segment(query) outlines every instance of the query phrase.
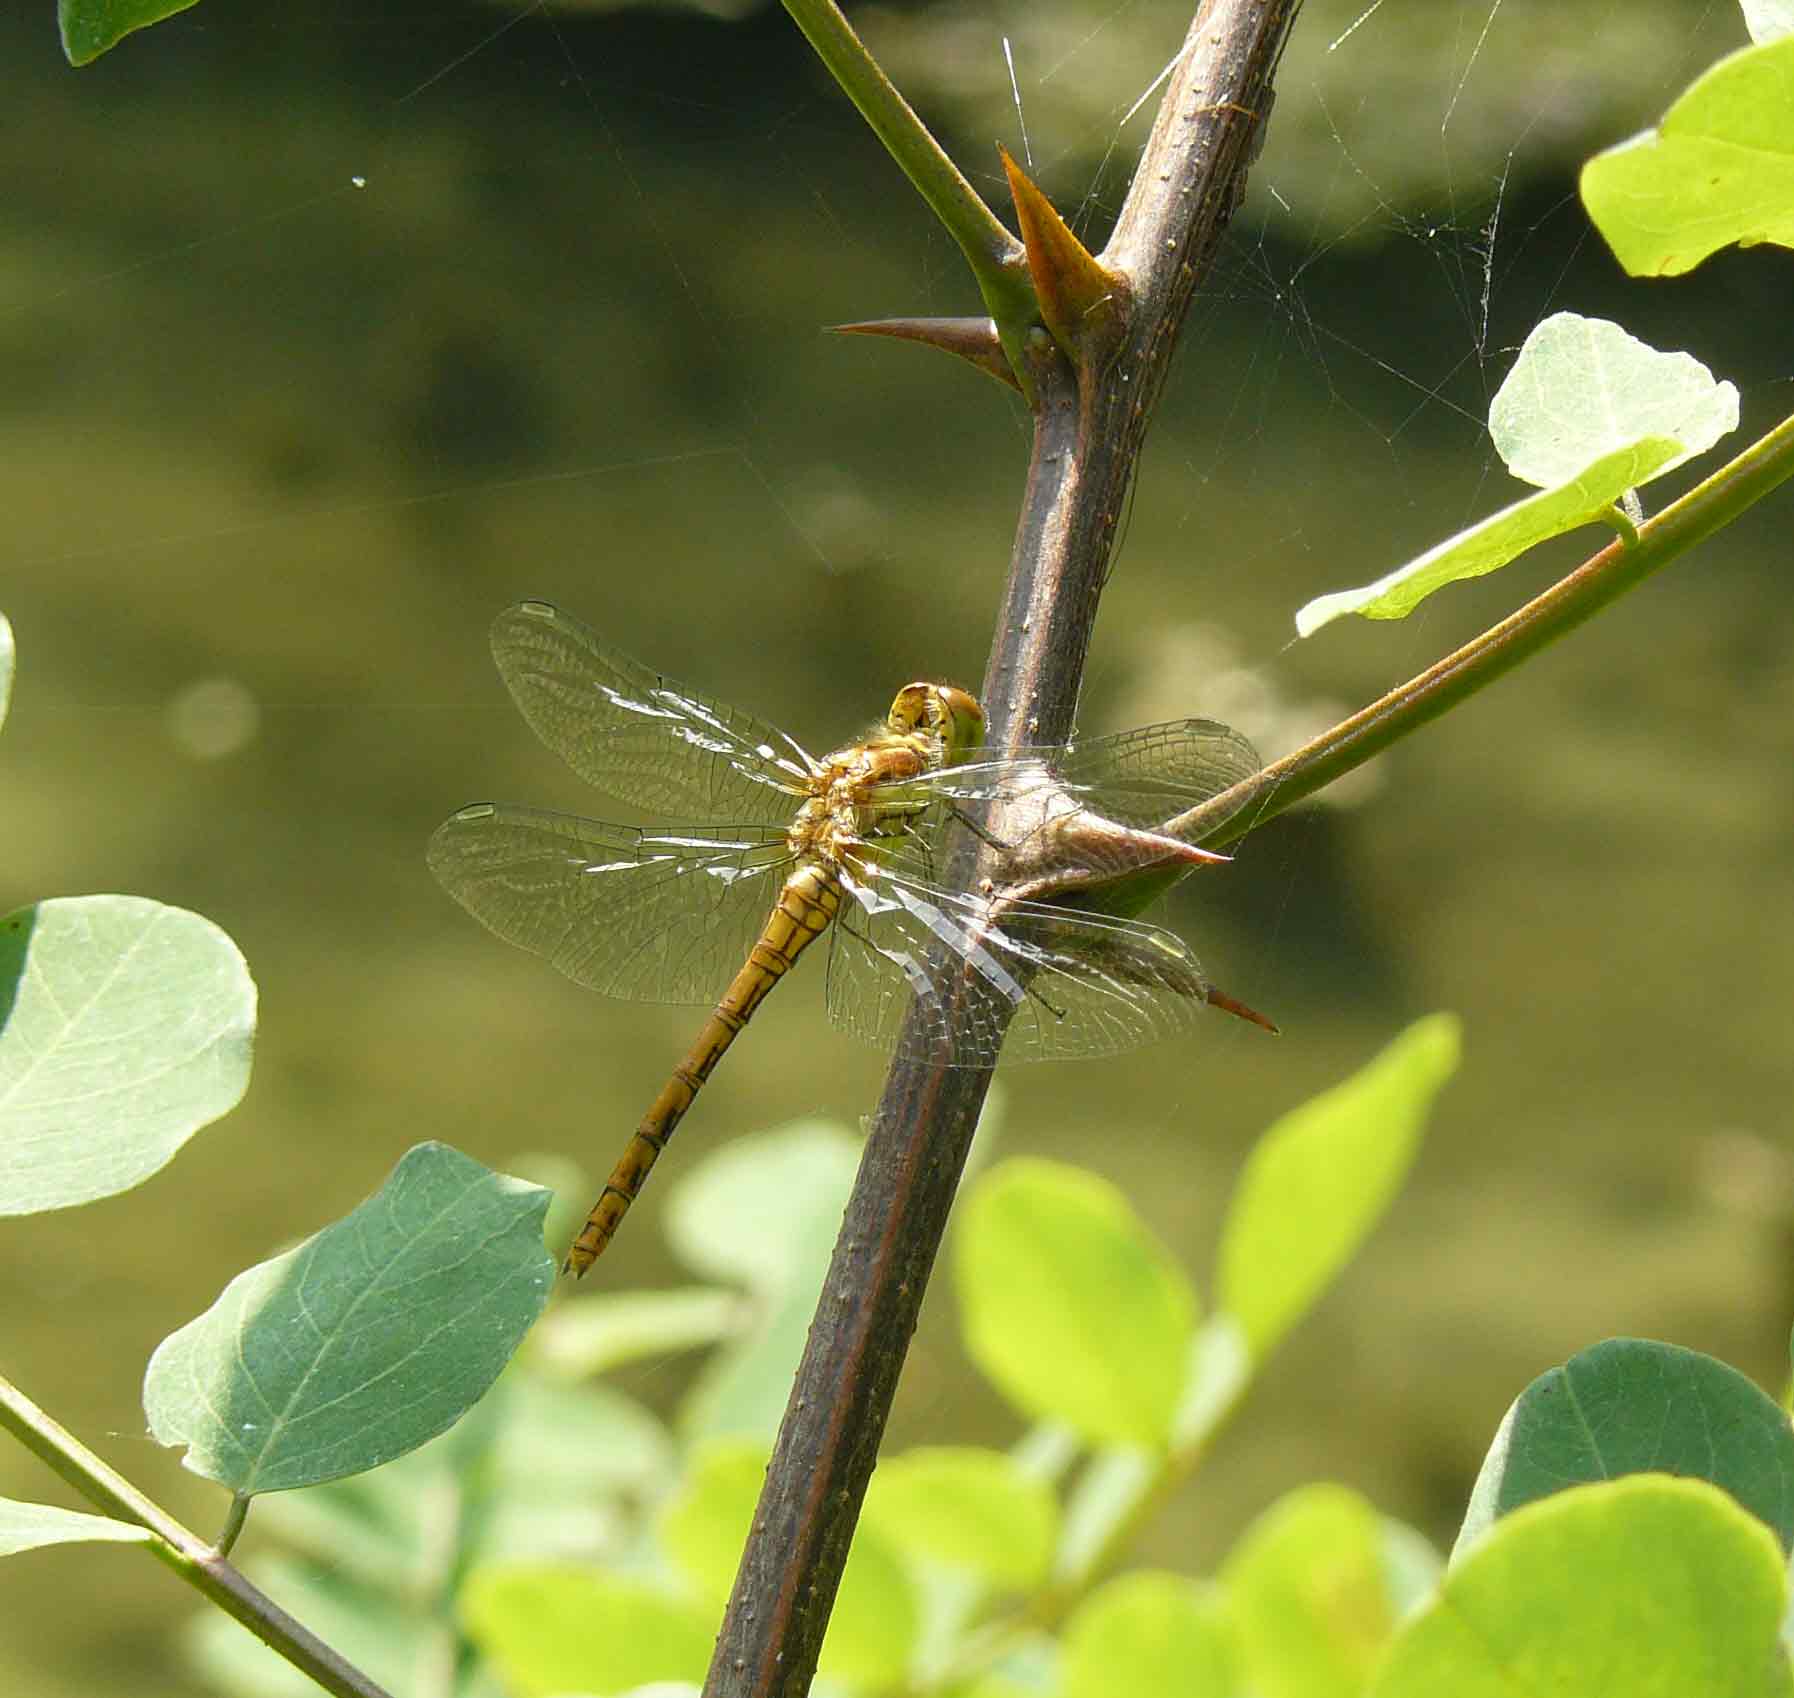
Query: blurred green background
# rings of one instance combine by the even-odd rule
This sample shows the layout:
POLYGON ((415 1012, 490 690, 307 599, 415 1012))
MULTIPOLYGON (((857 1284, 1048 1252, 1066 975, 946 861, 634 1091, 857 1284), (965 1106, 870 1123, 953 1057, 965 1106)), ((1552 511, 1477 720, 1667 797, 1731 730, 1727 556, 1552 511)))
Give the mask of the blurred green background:
MULTIPOLYGON (((694 1012, 605 1004, 484 934, 431 884, 421 845, 452 807, 487 795, 602 814, 515 715, 484 647, 491 614, 519 596, 553 598, 647 661, 829 746, 920 673, 978 680, 1028 449, 1025 415, 998 387, 923 352, 819 335, 846 318, 977 309, 956 257, 779 13, 335 2, 295 10, 210 0, 77 74, 63 65, 47 6, 0 18, 9 77, 0 237, 0 419, 8 493, 0 594, 20 650, 13 711, 0 742, 0 911, 49 894, 132 891, 201 910, 239 941, 262 989, 257 1071, 248 1101, 139 1192, 0 1232, 5 1372, 197 1527, 216 1527, 224 1505, 146 1439, 137 1391, 147 1353, 241 1268, 352 1207, 417 1139, 439 1136, 495 1165, 549 1148, 604 1170, 696 1027, 694 1012)), ((1202 1280, 1238 1156, 1260 1129, 1434 1007, 1465 1016, 1468 1053, 1414 1182, 1366 1256, 1290 1346, 1212 1465, 1154 1527, 1146 1559, 1198 1572, 1278 1490, 1324 1475, 1447 1539, 1495 1422, 1530 1377, 1602 1335, 1642 1333, 1716 1353, 1779 1390, 1793 1287, 1794 606, 1786 493, 1547 656, 1388 757, 1340 798, 1273 824, 1169 907, 1222 984, 1278 1017, 1286 1035, 1214 1028, 1187 1051, 1007 1075, 1003 1147, 1087 1162, 1115 1179, 1202 1280)), ((1587 230, 1572 193, 1581 156, 1642 126, 1743 31, 1728 5, 1387 0, 1379 11, 1311 0, 1285 63, 1267 148, 1174 371, 1096 635, 1081 721, 1090 733, 1202 711, 1233 719, 1271 753, 1427 664, 1551 580, 1592 538, 1441 597, 1404 625, 1343 624, 1296 648, 1290 616, 1311 595, 1373 577, 1517 494, 1485 444, 1486 401, 1532 322, 1558 307, 1607 315, 1740 383, 1747 438, 1794 401, 1794 262, 1779 250, 1727 255, 1677 284, 1628 283, 1587 230)), ((1020 147, 1001 42, 1010 35, 1038 180, 1100 242, 1151 112, 1125 117, 1182 38, 1175 6, 858 8, 854 13, 984 190, 998 194, 993 139, 1020 147)), ((181 1588, 138 1556, 68 1547, 0 1564, 0 1691, 184 1697, 181 1588)), ((858 1122, 883 1069, 823 1024, 818 974, 799 973, 720 1072, 669 1160, 801 1115, 858 1122)), ((968 1372, 941 1294, 917 1337, 891 1440, 1008 1439, 1015 1421, 968 1372)), ((612 1285, 676 1281, 650 1189, 600 1273, 612 1285)), ((69 1500, 29 1457, 0 1449, 0 1494, 69 1500)), ((684 1382, 671 1366, 629 1381, 661 1403, 684 1382)))

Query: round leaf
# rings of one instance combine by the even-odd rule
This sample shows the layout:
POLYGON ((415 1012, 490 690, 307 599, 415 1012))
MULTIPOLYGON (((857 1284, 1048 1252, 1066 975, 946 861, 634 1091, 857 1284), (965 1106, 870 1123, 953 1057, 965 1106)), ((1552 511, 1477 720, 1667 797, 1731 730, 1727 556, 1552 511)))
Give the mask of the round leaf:
POLYGON ((1535 326, 1490 405, 1490 436, 1513 476, 1549 490, 1571 482, 1599 461, 1654 437, 1681 445, 1676 455, 1647 475, 1656 476, 1711 446, 1738 424, 1738 395, 1734 384, 1716 381, 1706 366, 1686 352, 1661 352, 1607 320, 1560 311, 1535 326))
POLYGON ((728 1597, 765 1476, 768 1458, 767 1446, 752 1439, 723 1439, 699 1445, 676 1494, 667 1502, 659 1522, 659 1541, 695 1592, 720 1607, 728 1597))
POLYGON ((530 1698, 566 1693, 618 1693, 653 1681, 702 1681, 710 1660, 717 1625, 710 1612, 637 1580, 568 1564, 503 1563, 475 1569, 460 1592, 459 1607, 463 1626, 478 1648, 497 1666, 509 1691, 530 1698))
POLYGON ((1461 1032, 1456 1017, 1437 1015, 1414 1024, 1357 1074, 1281 1118, 1262 1136, 1250 1155, 1229 1207, 1218 1254, 1216 1304, 1236 1321, 1251 1356, 1261 1359, 1314 1302, 1371 1231, 1398 1189, 1414 1159, 1434 1096, 1458 1066, 1461 1032))
POLYGON ((859 1158, 859 1142, 834 1123, 802 1120, 765 1133, 733 1140, 683 1175, 668 1196, 668 1235, 681 1258, 721 1282, 753 1291, 758 1322, 706 1361, 680 1412, 680 1430, 690 1441, 731 1434, 771 1442, 782 1417, 859 1158))
POLYGON ((1622 495, 1708 449, 1738 423, 1738 392, 1687 353, 1657 351, 1609 321, 1559 312, 1533 330, 1491 405, 1489 431, 1514 476, 1540 486, 1540 492, 1502 509, 1369 584, 1315 598, 1297 612, 1297 633, 1305 638, 1346 612, 1381 619, 1402 618, 1443 585, 1492 572, 1547 539, 1596 521, 1611 524, 1622 495))
POLYGON ((1396 1611, 1391 1595, 1385 1525, 1370 1503, 1342 1487, 1318 1484, 1290 1493, 1254 1522, 1229 1558, 1222 1575, 1250 1689, 1261 1698, 1358 1698, 1392 1632, 1396 1611))
POLYGON ((930 1447, 910 1451, 881 1464, 870 1483, 862 1520, 914 1561, 974 1574, 994 1586, 1020 1590, 1032 1587, 1044 1577, 1053 1552, 1058 1519, 1056 1498, 1047 1482, 1029 1476, 1011 1456, 974 1447, 930 1447))
POLYGON ((149 1363, 143 1399, 153 1435, 165 1445, 187 1445, 186 1466, 243 1494, 293 1488, 361 1471, 400 1456, 451 1426, 489 1387, 545 1304, 555 1270, 541 1237, 549 1193, 492 1171, 445 1145, 429 1142, 409 1150, 379 1193, 299 1246, 236 1277, 208 1312, 162 1342, 149 1363))
POLYGON ((1794 247, 1794 53, 1794 37, 1787 36, 1726 56, 1695 81, 1670 108, 1659 127, 1594 157, 1582 168, 1581 193, 1586 209, 1626 270, 1634 275, 1679 275, 1725 245, 1768 241, 1794 247))
POLYGON ((226 1113, 241 1099, 249 1078, 256 995, 245 962, 230 939, 208 919, 134 896, 95 896, 47 901, 0 918, 0 1215, 31 1213, 84 1203, 131 1188, 162 1168, 196 1131, 226 1113))
POLYGON ((966 1347, 979 1367, 1016 1405, 1034 1417, 1060 1420, 1093 1441, 1165 1446, 1182 1387, 1196 1319, 1196 1295, 1179 1267, 1111 1184, 1081 1170, 1038 1160, 1010 1160, 990 1170, 963 1201, 956 1242, 955 1281, 966 1347))
POLYGON ((1240 1691, 1231 1627, 1213 1592, 1182 1576, 1142 1570, 1111 1581, 1082 1602, 1064 1631, 1059 1692, 1065 1698, 1231 1698, 1240 1691))
POLYGON ((1794 1435, 1785 1412, 1736 1369, 1700 1353, 1650 1340, 1606 1340, 1536 1379, 1512 1406, 1482 1467, 1454 1553, 1454 1560, 1502 1515, 1570 1486, 1646 1471, 1699 1478, 1722 1488, 1772 1530, 1785 1551, 1794 1549, 1794 1435))
POLYGON ((150 1538, 149 1529, 110 1518, 39 1504, 0 1498, 0 1555, 12 1554, 53 1544, 86 1541, 140 1542, 150 1538))
MULTIPOLYGON (((698 1447, 689 1473, 662 1515, 660 1541, 692 1586, 719 1611, 729 1595, 765 1477, 768 1449, 754 1440, 715 1440, 698 1447)), ((877 1527, 862 1521, 855 1535, 822 1648, 818 1669, 852 1683, 883 1687, 901 1684, 920 1634, 920 1612, 913 1587, 898 1558, 877 1527)))
POLYGON ((1371 1690, 1371 1698, 1515 1698, 1590 1698, 1598 1693, 1647 1698, 1785 1698, 1790 1689, 1787 1657, 1776 1641, 1786 1602, 1785 1568, 1774 1538, 1762 1524, 1705 1482, 1637 1476, 1567 1491, 1508 1516, 1450 1571, 1433 1603, 1406 1623, 1371 1690))

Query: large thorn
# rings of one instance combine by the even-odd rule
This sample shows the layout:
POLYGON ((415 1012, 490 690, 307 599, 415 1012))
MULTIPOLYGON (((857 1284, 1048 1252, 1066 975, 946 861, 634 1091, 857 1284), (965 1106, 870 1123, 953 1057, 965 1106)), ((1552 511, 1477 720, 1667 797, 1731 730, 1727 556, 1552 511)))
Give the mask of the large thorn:
POLYGON ((1085 368, 1098 364, 1120 334, 1128 298, 1126 279, 1101 265, 1065 223, 1047 198, 999 145, 1043 321, 1069 357, 1085 368))
POLYGON ((905 317, 848 323, 829 327, 836 333, 882 335, 924 344, 966 360, 981 371, 1019 391, 1020 384, 1002 348, 994 321, 987 317, 942 318, 924 317, 905 317))

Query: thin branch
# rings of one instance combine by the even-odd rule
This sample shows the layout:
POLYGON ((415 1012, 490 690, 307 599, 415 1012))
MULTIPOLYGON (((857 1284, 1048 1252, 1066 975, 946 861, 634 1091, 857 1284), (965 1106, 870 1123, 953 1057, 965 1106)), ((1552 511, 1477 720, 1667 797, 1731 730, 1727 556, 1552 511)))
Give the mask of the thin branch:
POLYGON ((1596 614, 1732 520, 1794 475, 1794 416, 1789 417, 1637 530, 1634 542, 1617 537, 1554 585, 1451 654, 1247 780, 1161 827, 1166 833, 1213 847, 1236 839, 1299 802, 1492 683, 1596 614), (1207 831, 1203 822, 1226 815, 1226 823, 1207 831))
MULTIPOLYGON (((1123 334, 1102 369, 1073 370, 1043 331, 1024 340, 1035 405, 1035 435, 1025 498, 983 690, 991 740, 1000 747, 1059 742, 1069 733, 1102 585, 1151 406, 1163 380, 1184 311, 1237 199, 1269 98, 1270 73, 1299 0, 1206 0, 1197 13, 1122 216, 1128 239, 1104 260, 1125 273, 1130 292, 1123 334)), ((800 1698, 807 1693, 882 1431, 989 1079, 985 1071, 905 1061, 893 1069, 877 1111, 711 1665, 705 1698, 800 1698)))
POLYGON ((833 0, 784 0, 786 9, 821 60, 963 252, 1006 347, 1017 356, 1021 337, 1037 313, 1020 243, 988 207, 871 56, 833 0))
POLYGON ((386 1691, 295 1620, 237 1571, 224 1557, 174 1519, 84 1445, 8 1381, 0 1377, 0 1424, 105 1514, 150 1530, 147 1548, 188 1583, 336 1698, 390 1698, 386 1691))

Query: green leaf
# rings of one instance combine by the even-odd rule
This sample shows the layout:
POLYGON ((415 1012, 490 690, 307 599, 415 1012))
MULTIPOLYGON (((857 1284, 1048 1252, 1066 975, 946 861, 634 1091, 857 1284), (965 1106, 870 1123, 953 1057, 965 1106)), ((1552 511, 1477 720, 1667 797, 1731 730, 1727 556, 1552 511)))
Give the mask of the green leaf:
POLYGON ((1632 275, 1680 275, 1722 247, 1767 242, 1794 247, 1794 37, 1785 35, 1728 55, 1695 81, 1671 107, 1658 127, 1597 155, 1582 167, 1581 190, 1585 208, 1623 266, 1632 275))
POLYGON ((729 1337, 744 1326, 744 1306, 737 1292, 708 1287, 688 1287, 675 1290, 601 1293, 564 1302, 543 1320, 531 1342, 531 1362, 538 1370, 570 1379, 585 1379, 641 1359, 658 1360, 729 1337))
POLYGON ((1781 1407, 1735 1369, 1713 1358, 1677 1346, 1633 1339, 1606 1340, 1535 1379, 1508 1412, 1482 1468, 1453 1555, 1454 1562, 1502 1515, 1570 1486, 1646 1471, 1698 1478, 1720 1487, 1769 1526, 1785 1550, 1794 1550, 1794 1434, 1781 1407))
MULTIPOLYGON (((768 1451, 758 1440, 714 1439, 697 1447, 687 1476, 662 1513, 658 1531, 661 1544, 693 1589, 719 1611, 728 1598, 765 1477, 768 1451)), ((853 1683, 884 1687, 900 1684, 920 1635, 920 1611, 913 1587, 896 1554, 879 1529, 862 1521, 855 1535, 821 1653, 818 1670, 853 1683)))
POLYGON ((256 995, 246 965, 231 940, 208 919, 134 896, 95 896, 46 901, 0 918, 0 1215, 24 1214, 81 1204, 131 1188, 164 1166, 194 1133, 235 1106, 249 1078, 256 995))
POLYGON ((63 49, 70 64, 78 67, 89 63, 111 48, 127 34, 190 8, 197 0, 58 0, 58 16, 63 49))
POLYGON ((1186 1276, 1112 1185, 1079 1169, 1038 1160, 1009 1160, 993 1168, 963 1197, 955 1247, 955 1283, 966 1347, 978 1366, 1015 1405, 1033 1417, 1059 1419, 1095 1442, 1167 1445, 1196 1321, 1197 1300, 1186 1276))
POLYGON ((900 1689, 906 1684, 922 1632, 921 1609, 916 1590, 899 1556, 877 1531, 862 1526, 855 1535, 819 1658, 818 1676, 880 1691, 900 1689))
POLYGON ((1711 447, 1738 424, 1738 394, 1732 383, 1715 381, 1707 367, 1686 352, 1658 352, 1610 321, 1561 312, 1544 320, 1533 330, 1490 406, 1490 436, 1513 476, 1548 490, 1587 476, 1590 467, 1629 449, 1641 454, 1641 463, 1652 458, 1640 446, 1660 439, 1681 445, 1676 458, 1637 477, 1656 476, 1711 447))
POLYGON ((4 723, 9 706, 15 665, 15 651, 11 627, 4 615, 0 613, 0 724, 4 723))
POLYGON ((545 1303, 555 1270, 541 1237, 549 1193, 494 1172, 444 1145, 427 1142, 408 1151, 379 1193, 299 1246, 236 1277, 208 1312, 163 1341, 150 1361, 143 1398, 153 1434, 163 1444, 188 1446, 184 1465, 243 1494, 298 1487, 361 1471, 401 1455, 448 1428, 488 1389, 545 1303))
POLYGON ((1543 490, 1489 517, 1370 584, 1316 598, 1297 612, 1297 632, 1305 638, 1345 612, 1381 619, 1402 618, 1441 586, 1494 571, 1541 542, 1591 522, 1611 523, 1620 496, 1709 448, 1738 423, 1738 392, 1686 353, 1659 353, 1610 322, 1560 312, 1535 327, 1491 405, 1490 428, 1496 447, 1514 475, 1543 490))
POLYGON ((1760 44, 1794 34, 1794 0, 1739 0, 1752 41, 1760 44))
POLYGON ((147 1528, 109 1518, 50 1506, 0 1498, 0 1555, 8 1555, 55 1544, 86 1541, 143 1542, 151 1537, 147 1528))
POLYGON ((1230 1624, 1213 1591, 1175 1574, 1140 1570, 1110 1582, 1083 1601, 1064 1629, 1060 1698, 1228 1698, 1242 1693, 1230 1624))
POLYGON ((1777 1634, 1786 1604, 1785 1568, 1775 1540, 1761 1523, 1705 1482, 1636 1476, 1559 1493, 1507 1517, 1453 1567, 1432 1604, 1407 1621, 1371 1690, 1372 1698, 1515 1698, 1587 1698, 1610 1694, 1638 1698, 1784 1698, 1794 1688, 1777 1634))
POLYGON ((659 1541, 693 1591, 718 1606, 726 1603, 765 1476, 769 1452, 765 1445, 749 1438, 708 1440, 696 1447, 678 1490, 664 1506, 658 1524, 659 1541))
POLYGON ((1313 1303, 1368 1235, 1402 1183, 1414 1159, 1434 1097, 1459 1064, 1460 1025, 1454 1016, 1434 1015, 1414 1024, 1357 1074, 1281 1118, 1261 1137, 1250 1156, 1229 1207, 1221 1238, 1216 1277, 1217 1305, 1238 1324, 1251 1357, 1261 1360, 1313 1303))
POLYGON ((569 1564, 501 1562, 476 1568, 461 1590, 458 1609, 465 1632, 500 1671, 508 1689, 524 1698, 576 1693, 610 1694, 655 1681, 703 1681, 717 1630, 713 1612, 640 1581, 569 1564))
POLYGON ((514 1370, 502 1377, 492 1396, 502 1399, 501 1416, 488 1472, 480 1482, 487 1510, 480 1551, 486 1555, 607 1554, 634 1533, 637 1503, 665 1492, 676 1475, 676 1459, 670 1435, 651 1412, 612 1387, 562 1385, 514 1370))
POLYGON ((801 1121, 765 1133, 734 1140, 684 1175, 668 1196, 667 1234, 680 1258, 712 1279, 753 1292, 759 1324, 707 1363, 680 1410, 680 1429, 690 1441, 732 1434, 771 1442, 780 1422, 859 1159, 860 1142, 831 1122, 801 1121))
POLYGON ((1338 1486, 1314 1485, 1288 1494, 1250 1526, 1221 1573, 1249 1687, 1257 1698, 1358 1698, 1394 1629, 1395 1609, 1389 1586, 1384 1525, 1374 1508, 1357 1494, 1338 1486))
POLYGON ((1056 1498, 1047 1483, 1030 1477, 1012 1456, 971 1446, 914 1449, 881 1464, 870 1483, 861 1520, 913 1561, 974 1574, 994 1587, 1019 1590, 1034 1587, 1045 1575, 1053 1552, 1058 1516, 1056 1498))

